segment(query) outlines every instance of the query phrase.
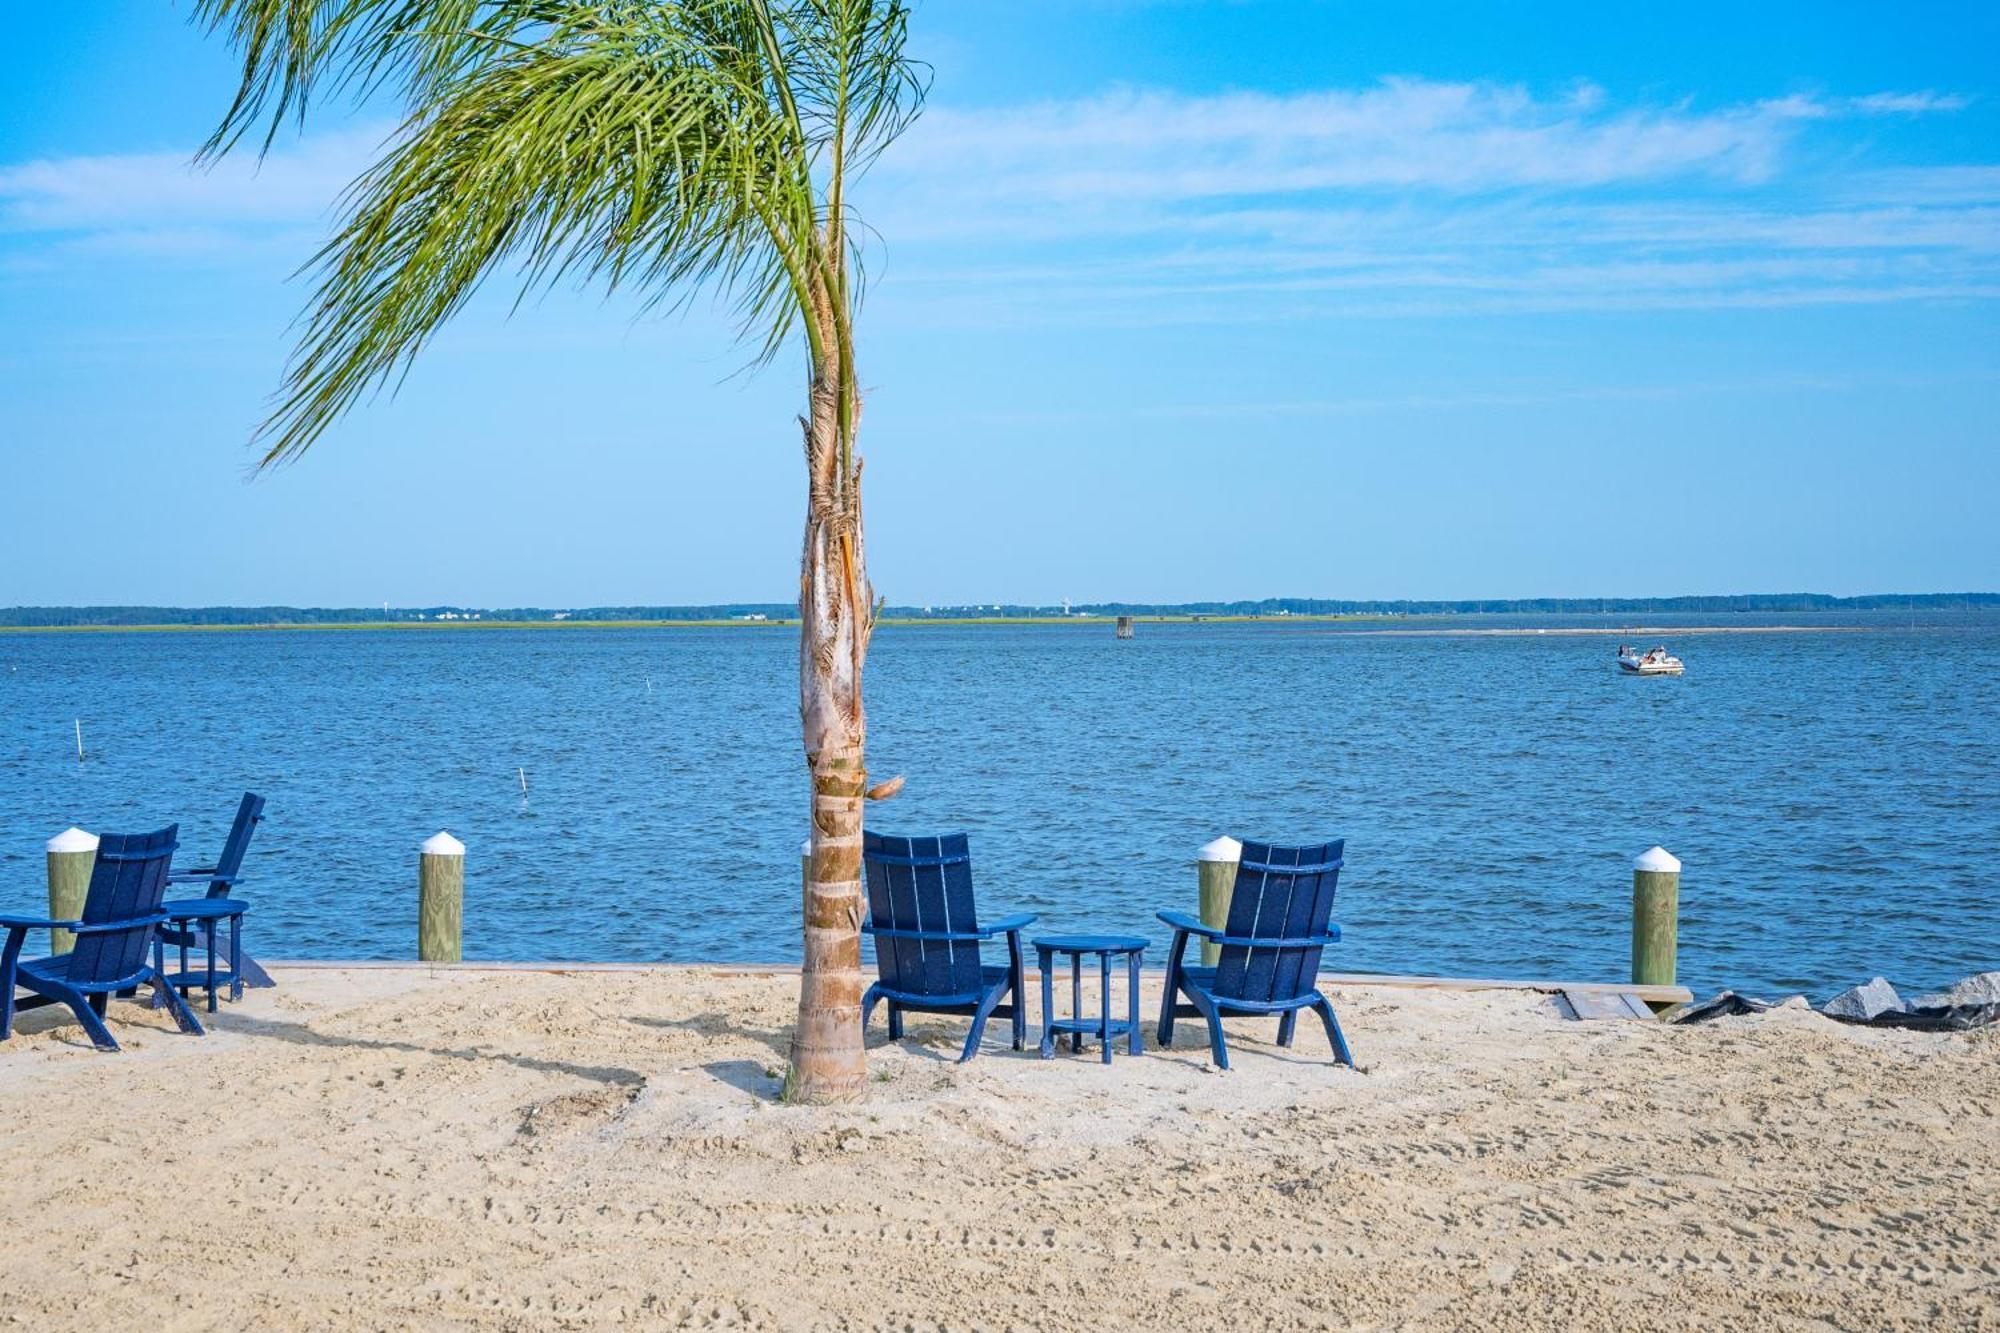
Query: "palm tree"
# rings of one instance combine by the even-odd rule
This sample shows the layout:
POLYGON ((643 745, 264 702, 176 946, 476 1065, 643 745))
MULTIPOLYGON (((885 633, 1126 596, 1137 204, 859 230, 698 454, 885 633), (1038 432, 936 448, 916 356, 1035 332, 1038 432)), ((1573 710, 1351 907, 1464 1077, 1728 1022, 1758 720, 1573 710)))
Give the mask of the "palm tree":
POLYGON ((259 432, 264 467, 300 455, 365 392, 400 378, 426 343, 489 276, 506 269, 527 293, 566 279, 640 292, 648 303, 680 303, 705 288, 731 300, 761 363, 802 335, 809 373, 803 427, 808 486, 800 590, 800 711, 812 806, 802 985, 786 1092, 812 1102, 854 1099, 866 1089, 860 1017, 861 828, 863 796, 889 796, 901 780, 867 788, 862 671, 877 609, 864 560, 854 323, 862 277, 847 185, 918 113, 926 88, 922 69, 905 56, 905 0, 197 0, 194 19, 228 38, 242 57, 242 84, 203 156, 224 154, 262 121, 270 138, 326 93, 398 97, 408 112, 400 129, 349 192, 343 223, 317 257, 318 285, 273 410, 259 432))

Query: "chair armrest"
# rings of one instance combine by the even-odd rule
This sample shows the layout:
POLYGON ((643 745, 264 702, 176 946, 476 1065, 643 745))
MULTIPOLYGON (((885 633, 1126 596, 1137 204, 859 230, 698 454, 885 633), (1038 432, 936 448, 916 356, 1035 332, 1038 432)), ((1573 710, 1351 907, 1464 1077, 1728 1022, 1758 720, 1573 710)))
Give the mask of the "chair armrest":
POLYGON ((1232 936, 1205 925, 1186 912, 1158 912, 1157 918, 1179 930, 1183 930, 1202 936, 1207 942, 1220 946, 1238 946, 1250 948, 1301 948, 1321 946, 1339 942, 1342 936, 1339 925, 1330 923, 1326 935, 1269 938, 1232 936))
POLYGON ((234 885, 240 877, 236 875, 225 875, 216 873, 212 870, 191 869, 171 872, 167 878, 169 883, 210 882, 221 882, 234 885))
POLYGON ((1161 911, 1156 913, 1157 919, 1179 930, 1200 935, 1211 940, 1218 939, 1224 934, 1220 929, 1210 927, 1191 914, 1183 911, 1161 911))
POLYGON ((79 936, 103 933, 111 933, 167 923, 168 917, 163 913, 156 913, 145 917, 117 921, 85 924, 81 923, 65 926, 79 936))
POLYGON ((0 915, 0 928, 13 930, 54 929, 64 929, 76 932, 82 925, 81 921, 0 915))
POLYGON ((983 927, 978 933, 983 937, 991 937, 995 935, 1018 932, 1038 919, 1037 913, 1017 913, 983 927))

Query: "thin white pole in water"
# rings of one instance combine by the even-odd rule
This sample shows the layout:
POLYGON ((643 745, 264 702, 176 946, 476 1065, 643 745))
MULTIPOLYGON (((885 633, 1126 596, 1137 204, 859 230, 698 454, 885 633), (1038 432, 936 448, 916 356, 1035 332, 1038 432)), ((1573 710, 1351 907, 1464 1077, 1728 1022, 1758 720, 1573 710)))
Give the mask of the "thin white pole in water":
POLYGON ((523 797, 528 796, 528 785, 526 781, 524 768, 517 766, 517 773, 523 797))
POLYGON ((76 751, 79 762, 83 762, 85 758, 85 752, 81 736, 80 719, 74 719, 76 751))

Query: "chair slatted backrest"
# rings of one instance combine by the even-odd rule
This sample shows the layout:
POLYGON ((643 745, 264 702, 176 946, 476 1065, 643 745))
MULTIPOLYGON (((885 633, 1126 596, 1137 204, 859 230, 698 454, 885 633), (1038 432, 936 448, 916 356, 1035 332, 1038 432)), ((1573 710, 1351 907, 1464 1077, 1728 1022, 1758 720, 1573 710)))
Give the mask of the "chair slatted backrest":
MULTIPOLYGON (((80 921, 87 925, 146 918, 158 911, 165 892, 172 855, 177 846, 177 824, 145 835, 101 835, 80 921)), ((154 927, 147 925, 109 932, 79 934, 75 940, 67 975, 72 983, 107 982, 131 976, 144 964, 154 927)))
MULTIPOLYGON (((872 920, 875 926, 909 930, 966 932, 977 930, 968 839, 963 833, 921 839, 864 832, 864 868, 872 920)), ((877 965, 886 987, 915 994, 939 996, 977 992, 980 984, 979 942, 876 938, 877 965)))
POLYGON ((232 888, 232 880, 239 876, 242 863, 257 825, 261 820, 266 800, 255 793, 246 792, 241 801, 236 816, 214 869, 219 878, 211 882, 206 895, 211 898, 228 897, 232 888))
MULTIPOLYGON (((1244 840, 1226 927, 1229 936, 1275 940, 1325 935, 1330 920, 1344 849, 1344 839, 1317 845, 1285 848, 1244 840)), ((1323 948, 1224 945, 1220 952, 1214 991, 1217 996, 1256 1002, 1283 1002, 1310 993, 1315 987, 1323 948)))

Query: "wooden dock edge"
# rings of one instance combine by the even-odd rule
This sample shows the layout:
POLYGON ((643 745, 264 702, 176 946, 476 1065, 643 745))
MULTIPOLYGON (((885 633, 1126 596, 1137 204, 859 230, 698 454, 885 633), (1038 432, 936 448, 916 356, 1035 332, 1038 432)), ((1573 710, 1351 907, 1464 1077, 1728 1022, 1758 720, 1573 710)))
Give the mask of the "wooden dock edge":
MULTIPOLYGON (((798 964, 631 962, 486 961, 447 963, 393 960, 265 960, 266 969, 343 970, 418 970, 464 972, 594 973, 701 972, 719 976, 797 975, 798 964)), ((1321 972, 1322 985, 1461 991, 1505 990, 1555 993, 1560 991, 1601 995, 1627 995, 1654 1004, 1690 1003, 1693 993, 1681 986, 1609 982, 1582 982, 1503 978, 1465 978, 1359 973, 1321 972)))

